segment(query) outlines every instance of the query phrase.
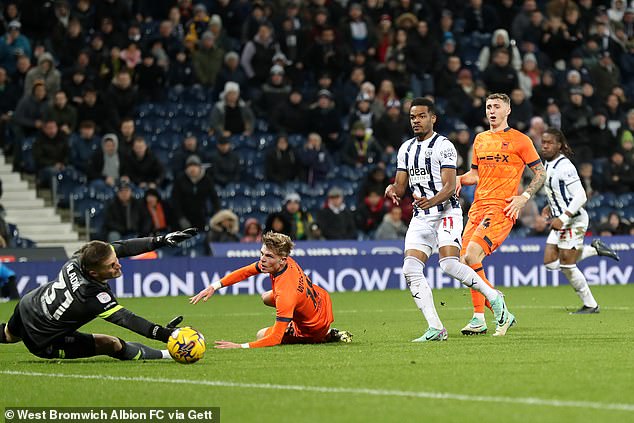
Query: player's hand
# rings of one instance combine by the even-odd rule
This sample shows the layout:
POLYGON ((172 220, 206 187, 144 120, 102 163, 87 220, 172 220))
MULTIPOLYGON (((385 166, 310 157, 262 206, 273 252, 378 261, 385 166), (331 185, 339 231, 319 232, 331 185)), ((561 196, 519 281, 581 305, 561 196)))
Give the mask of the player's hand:
POLYGON ((554 218, 550 223, 551 229, 557 230, 561 230, 562 229, 564 225, 562 221, 558 218, 554 218))
POLYGON ((235 343, 234 342, 219 340, 221 341, 215 341, 215 345, 214 348, 221 349, 229 349, 242 348, 241 344, 235 343))
POLYGON ((544 218, 549 219, 551 216, 551 210, 549 205, 547 205, 542 209, 541 214, 544 218))
POLYGON ((430 201, 427 197, 420 197, 415 194, 413 194, 413 205, 423 210, 429 209, 432 205, 430 201))
POLYGON ((183 316, 178 316, 174 318, 169 322, 167 323, 166 328, 170 329, 174 329, 177 328, 180 323, 182 323, 183 319, 183 316))
POLYGON ((515 221, 519 216, 521 210, 526 204, 528 200, 524 195, 520 195, 518 196, 513 196, 508 198, 507 197, 505 201, 509 203, 504 209, 504 212, 506 216, 511 218, 515 221))
POLYGON ((461 178, 462 177, 458 176, 456 178, 456 190, 455 192, 456 196, 459 196, 461 191, 462 185, 461 178))
POLYGON ((209 285, 209 286, 200 292, 196 295, 190 298, 190 304, 196 304, 202 299, 204 303, 205 302, 212 296, 213 296, 215 292, 215 288, 213 286, 209 285))
POLYGON ((190 239, 198 233, 198 228, 188 228, 184 230, 168 233, 167 235, 155 237, 155 241, 161 246, 166 245, 173 247, 177 246, 181 242, 185 240, 190 239))
POLYGON ((397 194, 396 192, 393 184, 389 184, 386 188, 384 196, 389 199, 396 205, 400 205, 400 198, 397 194))

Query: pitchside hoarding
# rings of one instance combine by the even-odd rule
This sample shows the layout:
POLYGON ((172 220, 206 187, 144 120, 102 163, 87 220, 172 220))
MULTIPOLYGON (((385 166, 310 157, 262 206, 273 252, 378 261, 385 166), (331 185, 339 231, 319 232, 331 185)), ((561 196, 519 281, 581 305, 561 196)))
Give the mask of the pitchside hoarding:
MULTIPOLYGON (((396 289, 406 289, 406 284, 401 270, 403 247, 402 242, 360 242, 340 241, 336 242, 301 242, 296 245, 294 256, 314 282, 332 292, 396 289)), ((256 261, 259 254, 259 244, 215 244, 213 257, 184 258, 166 258, 159 260, 121 260, 123 267, 123 276, 109 283, 118 297, 142 297, 192 295, 222 277, 230 271, 256 261)), ((508 287, 525 286, 542 287, 569 284, 560 272, 549 272, 542 264, 545 238, 540 238, 508 239, 499 250, 484 261, 488 279, 497 286, 508 287)), ((579 264, 590 285, 612 285, 634 283, 634 237, 612 237, 603 239, 619 252, 622 261, 618 262, 602 257, 592 257, 579 264)), ((29 262, 8 264, 17 273, 18 289, 22 295, 32 289, 56 277, 63 262, 29 262)), ((271 288, 268 275, 259 275, 220 291, 221 295, 260 294, 271 288)), ((434 289, 458 288, 462 286, 459 282, 443 274, 438 265, 436 254, 429 261, 425 269, 426 278, 434 289)))

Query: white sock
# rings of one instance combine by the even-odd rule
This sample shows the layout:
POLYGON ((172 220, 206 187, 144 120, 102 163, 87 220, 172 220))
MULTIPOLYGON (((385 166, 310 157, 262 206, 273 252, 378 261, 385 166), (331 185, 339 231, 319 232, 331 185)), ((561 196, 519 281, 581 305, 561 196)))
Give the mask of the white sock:
POLYGON ((443 325, 438 315, 434 305, 432 292, 430 287, 424 276, 424 263, 418 259, 412 256, 408 256, 404 258, 403 273, 412 295, 417 306, 422 312, 430 328, 442 329, 443 325))
POLYGON ((590 307, 597 307, 597 303, 593 296, 585 278, 582 272, 578 269, 576 265, 572 264, 573 265, 561 265, 561 269, 575 290, 585 306, 590 307))
POLYGON ((557 259, 554 261, 549 263, 545 263, 545 267, 549 270, 554 271, 560 270, 560 261, 561 260, 557 259))
POLYGON ((585 259, 590 257, 598 255, 598 253, 596 249, 590 245, 583 245, 583 247, 581 251, 581 254, 577 261, 577 262, 585 259))
POLYGON ((460 281, 464 285, 477 291, 484 295, 489 302, 493 301, 498 297, 499 293, 484 282, 480 276, 470 267, 460 262, 457 257, 450 256, 439 259, 439 265, 444 273, 460 281))
POLYGON ((162 355, 163 357, 161 358, 166 359, 170 359, 172 358, 171 355, 170 355, 168 350, 161 350, 162 355))
POLYGON ((485 321, 484 313, 480 313, 474 312, 473 317, 476 318, 481 321, 485 321))

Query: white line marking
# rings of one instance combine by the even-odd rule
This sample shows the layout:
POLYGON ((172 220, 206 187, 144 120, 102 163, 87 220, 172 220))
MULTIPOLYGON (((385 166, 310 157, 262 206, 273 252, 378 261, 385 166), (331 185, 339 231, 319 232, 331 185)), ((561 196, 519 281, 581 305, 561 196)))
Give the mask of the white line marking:
POLYGON ((408 397, 441 400, 449 400, 471 402, 505 403, 552 407, 560 407, 634 412, 634 404, 620 403, 608 403, 584 401, 555 400, 530 397, 477 396, 443 392, 408 391, 356 388, 316 386, 269 384, 222 381, 192 380, 140 377, 133 377, 102 375, 89 375, 14 371, 6 370, 0 372, 0 374, 21 376, 63 378, 74 379, 137 382, 211 386, 218 387, 294 391, 325 393, 396 397, 408 397))

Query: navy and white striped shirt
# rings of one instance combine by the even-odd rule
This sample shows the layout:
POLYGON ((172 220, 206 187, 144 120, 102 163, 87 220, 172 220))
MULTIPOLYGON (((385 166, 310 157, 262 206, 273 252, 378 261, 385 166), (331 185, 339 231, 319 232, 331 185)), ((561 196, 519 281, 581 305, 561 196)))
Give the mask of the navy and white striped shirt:
MULTIPOLYGON (((442 188, 441 169, 446 168, 456 169, 457 152, 453 144, 445 137, 433 132, 431 136, 427 139, 420 141, 415 137, 404 142, 399 149, 397 157, 397 171, 407 172, 410 189, 418 196, 430 198, 436 195, 442 188)), ((424 211, 415 207, 415 215, 422 213, 426 215, 441 213, 446 210, 455 209, 461 209, 456 195, 452 195, 448 200, 443 203, 424 211)))
POLYGON ((546 161, 545 166, 547 176, 544 186, 553 217, 554 216, 560 216, 566 209, 572 200, 573 196, 568 187, 575 182, 580 182, 580 178, 574 165, 568 158, 561 154, 550 161, 546 161))

